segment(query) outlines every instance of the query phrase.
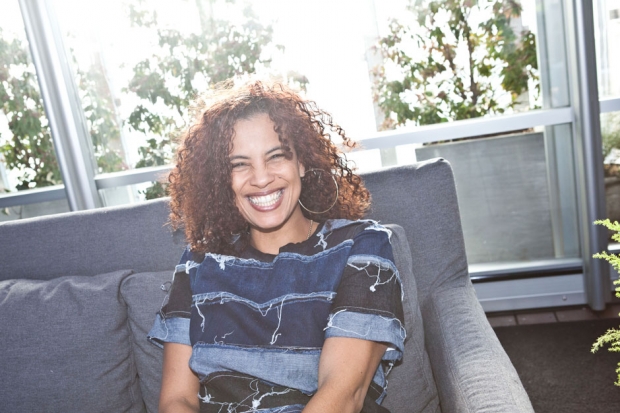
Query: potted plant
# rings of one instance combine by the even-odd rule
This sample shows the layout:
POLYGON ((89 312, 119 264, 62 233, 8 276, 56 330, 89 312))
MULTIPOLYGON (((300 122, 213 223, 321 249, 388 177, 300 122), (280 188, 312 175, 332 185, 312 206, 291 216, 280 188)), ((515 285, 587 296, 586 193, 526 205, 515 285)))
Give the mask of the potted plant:
MULTIPOLYGON (((591 348, 593 353, 597 351, 602 347, 606 345, 610 346, 608 350, 614 352, 620 352, 620 329, 611 328, 604 334, 598 338, 591 348)), ((595 221, 595 224, 603 225, 609 230, 613 231, 612 240, 620 243, 620 225, 617 220, 612 223, 609 219, 604 220, 599 220, 595 221)), ((604 251, 593 255, 594 258, 599 258, 604 259, 609 262, 616 271, 616 272, 620 272, 620 257, 615 254, 609 254, 604 251)), ((614 281, 615 286, 616 284, 616 297, 620 298, 620 278, 614 281)), ((620 387, 620 361, 616 369, 617 376, 617 380, 614 384, 620 387)))

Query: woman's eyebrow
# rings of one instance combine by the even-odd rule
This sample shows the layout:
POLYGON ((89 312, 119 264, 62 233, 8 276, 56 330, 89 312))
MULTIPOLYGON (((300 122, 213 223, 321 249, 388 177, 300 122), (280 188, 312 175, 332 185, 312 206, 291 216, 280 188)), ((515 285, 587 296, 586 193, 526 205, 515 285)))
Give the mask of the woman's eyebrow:
POLYGON ((282 150, 282 146, 280 145, 275 147, 274 147, 266 152, 265 154, 267 155, 278 150, 282 150))

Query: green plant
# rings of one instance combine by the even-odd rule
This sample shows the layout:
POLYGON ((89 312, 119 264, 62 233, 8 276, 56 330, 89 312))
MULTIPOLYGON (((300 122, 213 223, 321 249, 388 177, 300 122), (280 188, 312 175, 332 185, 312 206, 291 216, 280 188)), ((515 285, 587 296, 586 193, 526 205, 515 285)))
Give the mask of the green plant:
POLYGON ((511 21, 521 15, 521 6, 519 0, 498 0, 482 1, 460 0, 410 0, 408 10, 414 14, 405 24, 398 20, 391 21, 388 35, 379 40, 378 48, 383 58, 383 65, 374 69, 375 99, 386 116, 381 129, 393 128, 411 121, 417 125, 431 124, 478 117, 488 114, 501 113, 515 106, 530 85, 539 94, 535 35, 527 29, 516 34, 511 21))
MULTIPOLYGON (((598 338, 591 348, 593 353, 597 351, 601 348, 606 345, 610 346, 608 350, 612 352, 620 352, 620 329, 611 328, 604 334, 598 338)), ((603 225, 608 229, 616 233, 611 237, 615 242, 620 242, 620 224, 616 221, 612 222, 608 219, 604 220, 598 220, 593 223, 600 225, 603 225)), ((620 257, 615 254, 609 254, 604 251, 603 252, 594 254, 593 257, 603 259, 609 262, 616 271, 616 272, 620 272, 620 257)), ((620 298, 620 279, 616 279, 613 283, 619 287, 616 287, 616 297, 620 298)), ((616 369, 617 377, 615 385, 620 386, 620 361, 616 369)))

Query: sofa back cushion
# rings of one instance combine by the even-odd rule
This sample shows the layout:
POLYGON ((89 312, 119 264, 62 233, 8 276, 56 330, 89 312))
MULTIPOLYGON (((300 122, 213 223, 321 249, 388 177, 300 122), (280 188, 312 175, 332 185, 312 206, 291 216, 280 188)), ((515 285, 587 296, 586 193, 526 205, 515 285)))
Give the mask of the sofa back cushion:
POLYGON ((468 269, 454 178, 450 164, 443 159, 437 158, 411 165, 395 167, 363 175, 364 181, 372 196, 372 206, 369 216, 386 224, 397 224, 404 228, 411 251, 420 307, 424 307, 432 292, 440 289, 470 285, 468 269))
POLYGON ((134 358, 140 382, 142 396, 148 413, 157 413, 161 382, 163 350, 147 341, 147 334, 153 326, 156 313, 160 310, 171 282, 174 270, 172 267, 169 271, 137 273, 125 278, 121 285, 121 294, 127 305, 133 345, 134 358))
POLYGON ((131 271, 118 271, 111 273, 92 276, 67 276, 48 281, 26 280, 0 280, 0 346, 2 353, 2 367, 0 371, 0 410, 10 412, 108 412, 144 412, 144 407, 131 352, 130 333, 127 323, 127 312, 119 292, 120 282, 129 275, 131 271))
POLYGON ((168 214, 168 199, 143 202, 139 204, 67 213, 8 222, 0 224, 0 264, 0 280, 22 278, 48 280, 59 276, 72 275, 88 276, 110 272, 125 268, 129 268, 137 272, 165 270, 177 262, 186 245, 183 235, 180 231, 173 233, 166 223, 168 214), (32 252, 24 258, 24 251, 32 252))

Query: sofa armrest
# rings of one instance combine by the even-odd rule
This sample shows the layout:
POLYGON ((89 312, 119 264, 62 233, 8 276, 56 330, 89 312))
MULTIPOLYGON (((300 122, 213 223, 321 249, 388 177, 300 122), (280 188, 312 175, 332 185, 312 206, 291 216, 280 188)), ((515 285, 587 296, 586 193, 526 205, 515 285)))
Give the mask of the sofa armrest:
POLYGON ((534 412, 532 406, 515 369, 489 324, 470 282, 465 285, 435 290, 422 308, 427 349, 439 393, 442 411, 455 413, 488 411, 499 412, 534 412))

